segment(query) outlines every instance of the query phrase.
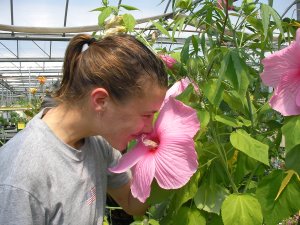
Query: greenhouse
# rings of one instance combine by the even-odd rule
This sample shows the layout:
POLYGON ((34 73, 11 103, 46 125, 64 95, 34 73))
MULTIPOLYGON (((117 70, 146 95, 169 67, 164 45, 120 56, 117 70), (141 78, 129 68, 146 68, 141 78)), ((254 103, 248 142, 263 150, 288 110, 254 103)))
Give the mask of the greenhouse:
POLYGON ((0 0, 0 224, 43 224, 166 225, 300 225, 300 0, 158 0, 150 1, 106 0, 74 1, 0 0))

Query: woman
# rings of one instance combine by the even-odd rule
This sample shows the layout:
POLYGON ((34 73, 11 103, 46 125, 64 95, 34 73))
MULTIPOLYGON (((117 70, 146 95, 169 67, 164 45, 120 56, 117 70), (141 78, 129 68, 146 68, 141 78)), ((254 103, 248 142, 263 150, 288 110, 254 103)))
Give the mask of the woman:
POLYGON ((102 224, 106 192, 110 194, 127 213, 139 215, 145 212, 147 205, 141 203, 130 194, 130 173, 116 174, 109 173, 107 168, 115 165, 120 157, 120 151, 126 148, 128 142, 143 134, 151 131, 153 115, 158 111, 166 93, 167 85, 167 75, 162 61, 140 42, 130 35, 122 35, 110 36, 98 41, 87 35, 77 35, 70 42, 65 55, 62 83, 55 96, 58 106, 44 109, 29 122, 26 128, 0 149, 0 224, 39 224, 72 224, 77 225, 102 224))

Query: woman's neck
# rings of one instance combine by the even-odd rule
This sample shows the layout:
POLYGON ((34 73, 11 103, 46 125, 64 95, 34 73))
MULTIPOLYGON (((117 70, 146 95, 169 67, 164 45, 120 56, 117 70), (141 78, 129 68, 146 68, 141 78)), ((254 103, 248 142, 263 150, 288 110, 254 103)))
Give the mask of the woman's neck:
POLYGON ((88 115, 83 115, 83 110, 76 107, 69 107, 65 105, 61 104, 61 105, 51 109, 46 113, 42 119, 49 127, 57 137, 67 144, 77 149, 78 149, 83 145, 84 141, 84 137, 90 136, 90 135, 86 126, 87 123, 84 122, 85 118, 88 115))

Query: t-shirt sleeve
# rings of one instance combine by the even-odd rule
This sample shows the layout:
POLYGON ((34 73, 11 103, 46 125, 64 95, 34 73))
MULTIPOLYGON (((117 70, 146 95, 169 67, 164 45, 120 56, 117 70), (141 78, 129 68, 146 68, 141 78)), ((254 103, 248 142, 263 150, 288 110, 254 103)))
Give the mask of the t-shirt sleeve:
POLYGON ((0 224, 11 225, 16 225, 20 224, 25 225, 44 225, 46 220, 45 215, 45 211, 37 199, 29 193, 21 189, 6 185, 0 185, 0 224))
MULTIPOLYGON (((120 187, 125 184, 129 182, 131 178, 131 172, 129 169, 129 171, 122 173, 113 173, 109 171, 107 171, 108 175, 108 187, 111 188, 116 188, 120 187)), ((111 148, 110 154, 110 158, 108 166, 108 168, 115 166, 118 162, 122 155, 121 154, 118 150, 111 148)))

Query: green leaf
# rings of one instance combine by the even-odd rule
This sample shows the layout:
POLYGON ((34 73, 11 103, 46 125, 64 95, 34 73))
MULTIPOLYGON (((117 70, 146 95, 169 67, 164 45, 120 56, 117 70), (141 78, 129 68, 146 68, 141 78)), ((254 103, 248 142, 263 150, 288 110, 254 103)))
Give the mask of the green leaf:
POLYGON ((241 99, 239 95, 236 91, 224 91, 223 97, 224 101, 228 104, 231 109, 241 113, 245 115, 246 115, 245 105, 243 101, 241 99))
POLYGON ((256 193, 258 199, 261 205, 264 217, 265 223, 268 225, 276 225, 283 220, 293 215, 300 210, 300 183, 296 176, 293 176, 280 195, 277 200, 275 200, 280 188, 281 184, 285 177, 285 172, 280 170, 276 170, 271 173, 263 178, 259 183, 256 193))
POLYGON ((246 175, 251 173, 255 168, 257 165, 257 161, 243 153, 244 152, 239 152, 238 155, 237 159, 236 168, 234 172, 234 179, 235 183, 240 183, 246 175))
POLYGON ((175 8, 188 9, 190 8, 192 4, 192 0, 176 0, 175 6, 177 7, 175 8))
POLYGON ((202 110, 198 110, 197 112, 199 116, 201 125, 201 129, 202 129, 207 126, 210 120, 210 116, 209 112, 202 110))
POLYGON ((298 145, 296 146, 287 152, 285 159, 285 165, 287 169, 291 169, 295 171, 300 175, 300 165, 299 161, 300 157, 300 145, 298 145))
POLYGON ((196 53, 194 54, 197 54, 199 50, 199 44, 200 40, 199 37, 198 37, 194 35, 190 36, 193 38, 191 39, 192 41, 193 46, 194 50, 196 53))
POLYGON ((159 222, 153 219, 149 219, 148 223, 150 224, 148 225, 159 225, 159 222))
POLYGON ((256 198, 251 195, 247 194, 231 194, 231 195, 227 197, 223 203, 222 208, 222 217, 224 224, 225 225, 261 225, 263 221, 263 218, 260 204, 256 198))
POLYGON ((100 8, 96 8, 90 11, 90 12, 97 11, 102 11, 107 7, 98 7, 100 8))
POLYGON ((191 39, 191 37, 188 37, 185 41, 183 48, 182 46, 181 55, 181 62, 186 64, 189 58, 189 51, 191 39))
POLYGON ((200 178, 200 173, 198 170, 192 177, 188 183, 183 187, 177 190, 174 196, 170 205, 170 209, 169 210, 176 214, 176 213, 181 206, 186 202, 194 197, 198 189, 198 182, 200 178))
POLYGON ((263 164, 269 165, 268 156, 268 145, 264 144, 261 142, 253 138, 245 131, 241 129, 231 133, 230 138, 231 144, 237 149, 241 151, 260 162, 265 163, 263 164))
POLYGON ((206 225, 224 225, 222 219, 222 217, 218 215, 214 214, 210 213, 212 214, 209 214, 209 220, 208 220, 206 225))
POLYGON ((237 52, 233 51, 231 53, 231 57, 235 71, 236 78, 238 82, 238 88, 237 90, 240 95, 240 96, 244 97, 248 87, 249 83, 249 81, 247 73, 247 66, 246 64, 241 58, 238 54, 237 52))
POLYGON ((260 13, 262 20, 262 22, 264 34, 265 39, 267 38, 268 28, 269 30, 270 16, 270 9, 271 7, 265 4, 261 4, 260 13))
POLYGON ((176 22, 173 27, 172 32, 172 38, 176 37, 175 36, 176 31, 178 30, 179 34, 180 34, 183 28, 186 17, 182 17, 178 19, 176 19, 176 22))
POLYGON ((178 212, 172 220, 176 222, 173 224, 180 225, 205 225, 206 223, 205 217, 203 216, 199 210, 195 207, 190 208, 186 207, 181 207, 178 212))
POLYGON ((163 34, 167 36, 171 39, 171 37, 168 31, 163 27, 161 23, 153 21, 152 20, 153 25, 163 34))
POLYGON ((153 205, 164 201, 172 195, 175 191, 171 189, 172 190, 167 190, 160 187, 154 179, 151 185, 151 191, 150 196, 147 200, 147 203, 148 201, 149 205, 153 205))
POLYGON ((223 96, 223 91, 224 91, 223 87, 218 85, 218 80, 214 79, 210 79, 212 80, 208 80, 206 83, 204 82, 200 84, 200 87, 204 94, 206 96, 210 103, 216 107, 218 107, 220 104, 222 100, 223 96))
POLYGON ((300 180, 298 175, 295 171, 291 170, 290 170, 286 172, 287 174, 285 178, 283 180, 280 187, 277 195, 275 199, 275 201, 277 200, 280 195, 286 187, 290 181, 293 175, 297 175, 295 176, 299 179, 297 180, 300 180))
POLYGON ((107 18, 111 15, 112 11, 112 8, 108 7, 106 8, 99 14, 98 19, 98 25, 101 27, 103 27, 106 19, 107 18))
POLYGON ((244 97, 249 84, 249 80, 247 76, 247 67, 245 63, 240 57, 237 52, 230 50, 224 57, 221 63, 220 76, 219 80, 220 79, 224 79, 226 78, 232 85, 235 91, 237 91, 241 97, 244 97))
POLYGON ((236 119, 235 118, 223 115, 216 115, 215 118, 216 121, 220 122, 229 126, 234 127, 234 128, 243 126, 243 123, 242 123, 236 119))
POLYGON ((108 6, 109 3, 108 0, 102 0, 102 4, 105 6, 108 6))
POLYGON ((282 27, 282 23, 280 17, 276 11, 271 7, 270 8, 270 13, 273 19, 276 24, 277 27, 280 31, 283 36, 284 34, 284 32, 282 27))
POLYGON ((229 191, 227 189, 220 185, 214 182, 209 182, 205 180, 200 186, 194 198, 194 200, 195 204, 198 209, 213 213, 220 214, 221 206, 225 198, 229 195, 229 191))
POLYGON ((120 3, 120 7, 124 8, 125 9, 130 11, 135 10, 140 10, 137 8, 132 6, 121 4, 120 3))
POLYGON ((287 118, 285 122, 284 121, 284 125, 282 128, 282 132, 285 138, 285 150, 287 154, 291 149, 300 144, 300 116, 294 116, 296 117, 287 118))
POLYGON ((198 182, 200 178, 200 171, 197 171, 192 177, 188 183, 183 187, 174 191, 176 192, 172 198, 169 205, 168 206, 167 212, 164 218, 163 219, 162 224, 173 224, 171 223, 176 215, 178 215, 180 207, 189 200, 193 198, 195 195, 198 189, 198 182))
POLYGON ((125 14, 122 16, 123 20, 125 26, 128 31, 133 31, 135 26, 136 22, 135 18, 130 14, 125 14))

